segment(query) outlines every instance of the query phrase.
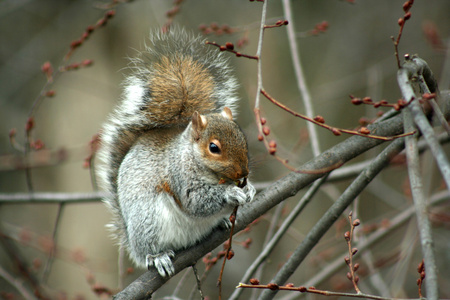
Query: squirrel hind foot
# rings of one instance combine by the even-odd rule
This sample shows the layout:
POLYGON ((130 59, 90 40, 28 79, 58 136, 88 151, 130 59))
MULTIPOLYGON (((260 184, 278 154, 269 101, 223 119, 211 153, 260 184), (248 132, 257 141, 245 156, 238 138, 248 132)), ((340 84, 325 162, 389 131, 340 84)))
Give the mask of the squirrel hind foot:
POLYGON ((224 219, 220 222, 219 223, 218 227, 224 230, 229 231, 231 229, 232 225, 231 220, 230 222, 229 218, 222 218, 224 219))
POLYGON ((171 250, 165 252, 154 255, 150 254, 147 254, 146 259, 147 268, 149 269, 153 266, 157 269, 158 273, 163 277, 172 277, 175 273, 175 269, 171 259, 175 256, 175 253, 171 250))

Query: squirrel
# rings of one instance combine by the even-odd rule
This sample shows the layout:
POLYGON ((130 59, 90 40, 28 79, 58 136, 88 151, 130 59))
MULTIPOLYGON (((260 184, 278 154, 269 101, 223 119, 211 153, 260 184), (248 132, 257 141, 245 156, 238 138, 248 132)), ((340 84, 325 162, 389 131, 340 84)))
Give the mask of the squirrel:
POLYGON ((241 129, 235 122, 237 98, 236 94, 237 82, 224 55, 207 47, 204 40, 183 30, 172 30, 167 33, 154 33, 150 35, 150 45, 145 45, 145 50, 131 60, 131 74, 124 80, 124 92, 120 103, 110 116, 101 132, 101 146, 98 154, 102 163, 98 174, 110 196, 103 200, 113 213, 112 229, 121 246, 127 249, 131 260, 138 266, 148 268, 155 267, 161 276, 173 276, 175 272, 172 260, 176 252, 197 243, 219 226, 230 227, 229 216, 235 206, 246 204, 254 198, 256 190, 247 179, 249 172, 249 160, 247 140, 241 129), (244 182, 244 187, 237 186, 239 182, 244 182))

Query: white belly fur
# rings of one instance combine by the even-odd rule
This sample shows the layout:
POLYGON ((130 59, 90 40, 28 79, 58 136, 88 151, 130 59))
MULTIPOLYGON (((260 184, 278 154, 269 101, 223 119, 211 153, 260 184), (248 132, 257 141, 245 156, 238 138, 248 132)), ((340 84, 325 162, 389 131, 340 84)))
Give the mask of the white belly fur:
POLYGON ((162 228, 159 237, 159 242, 162 248, 176 250, 191 246, 200 240, 212 231, 223 219, 228 217, 231 213, 231 209, 224 209, 221 213, 211 216, 203 218, 197 218, 185 214, 175 202, 175 200, 168 194, 163 193, 158 195, 156 201, 160 202, 164 205, 158 205, 161 209, 160 213, 161 219, 161 223, 158 227, 162 228))

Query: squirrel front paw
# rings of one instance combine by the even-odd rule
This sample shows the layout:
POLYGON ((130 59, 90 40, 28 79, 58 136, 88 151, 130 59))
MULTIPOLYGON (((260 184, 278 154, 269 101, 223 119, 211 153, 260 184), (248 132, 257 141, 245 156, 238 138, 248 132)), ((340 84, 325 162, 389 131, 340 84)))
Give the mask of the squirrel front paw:
POLYGON ((175 254, 172 250, 154 255, 150 254, 147 254, 146 259, 147 268, 150 269, 150 267, 154 266, 157 270, 159 274, 163 277, 169 276, 170 277, 174 275, 175 274, 175 270, 173 264, 171 260, 175 255, 175 254))
POLYGON ((229 185, 226 192, 228 202, 237 205, 242 205, 251 201, 256 192, 256 191, 253 186, 241 188, 238 187, 233 185, 229 185))

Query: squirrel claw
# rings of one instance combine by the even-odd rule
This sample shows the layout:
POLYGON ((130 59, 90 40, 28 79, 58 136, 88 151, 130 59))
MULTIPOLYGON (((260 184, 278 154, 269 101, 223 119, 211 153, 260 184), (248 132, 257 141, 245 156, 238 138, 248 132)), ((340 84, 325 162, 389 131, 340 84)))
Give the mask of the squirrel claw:
POLYGON ((219 226, 224 229, 228 231, 229 230, 231 229, 232 225, 230 220, 228 219, 230 218, 225 218, 221 221, 223 222, 220 222, 219 226))
POLYGON ((229 202, 233 202, 237 205, 242 205, 248 203, 252 201, 256 193, 256 189, 249 182, 245 187, 241 188, 234 186, 230 185, 228 188, 228 192, 229 202))
POLYGON ((247 184, 243 189, 245 193, 247 196, 247 203, 252 201, 256 193, 256 190, 253 185, 249 184, 247 184))
POLYGON ((175 269, 171 260, 175 255, 175 253, 171 250, 166 252, 160 253, 155 255, 149 254, 146 257, 146 262, 148 269, 153 266, 157 269, 158 273, 163 277, 169 276, 170 277, 174 275, 175 273, 175 269))

